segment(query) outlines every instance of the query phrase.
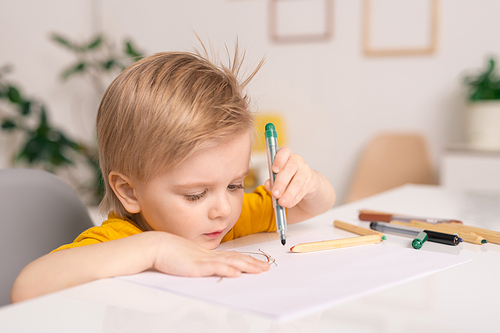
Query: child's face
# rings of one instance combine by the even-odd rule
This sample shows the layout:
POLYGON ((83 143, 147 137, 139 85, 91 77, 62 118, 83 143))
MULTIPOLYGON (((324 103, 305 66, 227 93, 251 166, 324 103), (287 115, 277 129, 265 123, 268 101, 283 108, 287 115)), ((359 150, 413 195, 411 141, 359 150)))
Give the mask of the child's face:
POLYGON ((193 241, 208 249, 214 249, 219 245, 223 237, 235 224, 241 213, 243 197, 243 181, 249 170, 251 147, 251 134, 249 132, 235 137, 213 147, 200 150, 182 163, 164 173, 144 183, 137 184, 134 193, 139 203, 141 209, 140 216, 153 230, 169 232, 193 241))

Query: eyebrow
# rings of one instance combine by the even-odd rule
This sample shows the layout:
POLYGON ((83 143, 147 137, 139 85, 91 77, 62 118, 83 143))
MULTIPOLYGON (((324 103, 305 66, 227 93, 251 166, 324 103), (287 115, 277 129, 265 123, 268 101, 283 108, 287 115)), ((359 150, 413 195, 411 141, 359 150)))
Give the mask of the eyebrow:
MULTIPOLYGON (((198 181, 200 182, 185 183, 172 185, 176 188, 192 188, 209 186, 213 185, 213 183, 202 181, 198 181)), ((249 174, 250 170, 248 168, 245 172, 240 175, 239 175, 234 179, 243 179, 249 174)))

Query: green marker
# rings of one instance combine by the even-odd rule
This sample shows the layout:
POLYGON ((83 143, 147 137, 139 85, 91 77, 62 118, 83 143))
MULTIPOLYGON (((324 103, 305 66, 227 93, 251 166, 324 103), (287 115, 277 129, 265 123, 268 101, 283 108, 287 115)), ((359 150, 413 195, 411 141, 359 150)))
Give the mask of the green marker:
MULTIPOLYGON (((269 172, 270 177, 271 189, 273 186, 276 175, 272 170, 272 165, 274 161, 275 156, 278 150, 278 144, 277 133, 273 124, 269 122, 265 127, 265 136, 267 152, 269 172)), ((285 210, 282 206, 279 205, 277 199, 273 198, 273 206, 275 211, 275 215, 277 227, 277 231, 279 232, 282 245, 285 245, 286 241, 286 232, 287 226, 285 210)))
POLYGON ((420 249, 422 246, 424 242, 428 240, 428 236, 426 232, 423 231, 419 233, 412 242, 412 247, 415 249, 420 249))

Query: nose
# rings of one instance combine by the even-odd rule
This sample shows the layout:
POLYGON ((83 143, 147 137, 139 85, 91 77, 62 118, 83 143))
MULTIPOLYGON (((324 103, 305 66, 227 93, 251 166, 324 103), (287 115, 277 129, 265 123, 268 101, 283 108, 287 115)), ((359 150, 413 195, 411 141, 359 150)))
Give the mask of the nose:
POLYGON ((228 196, 230 194, 224 193, 223 194, 216 196, 212 197, 214 199, 209 211, 208 216, 210 219, 225 218, 229 216, 231 214, 232 210, 231 203, 228 196))

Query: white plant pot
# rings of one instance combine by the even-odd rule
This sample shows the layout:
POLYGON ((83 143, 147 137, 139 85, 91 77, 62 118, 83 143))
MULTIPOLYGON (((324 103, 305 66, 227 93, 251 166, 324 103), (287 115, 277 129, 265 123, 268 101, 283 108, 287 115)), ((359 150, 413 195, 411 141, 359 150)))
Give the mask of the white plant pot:
POLYGON ((500 149, 500 101, 496 100, 488 101, 473 102, 469 103, 466 113, 466 132, 467 142, 471 147, 479 149, 497 150, 500 149))

